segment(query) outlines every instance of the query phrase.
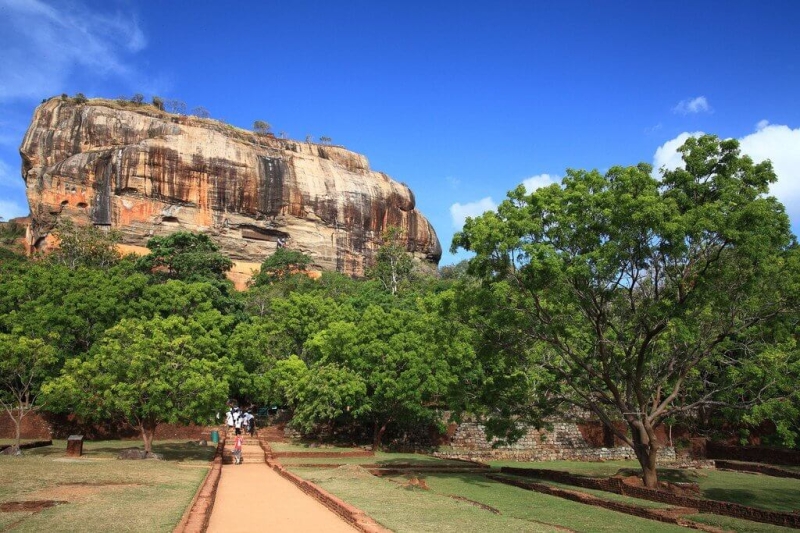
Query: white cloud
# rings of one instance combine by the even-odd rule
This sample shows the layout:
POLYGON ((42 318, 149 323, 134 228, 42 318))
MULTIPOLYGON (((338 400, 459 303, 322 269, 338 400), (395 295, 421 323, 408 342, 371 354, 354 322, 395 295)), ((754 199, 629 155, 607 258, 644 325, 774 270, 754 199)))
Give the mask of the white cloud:
MULTIPOLYGON (((796 224, 800 223, 800 128, 792 129, 785 125, 773 125, 763 119, 756 126, 756 131, 739 139, 741 152, 748 155, 757 163, 768 159, 772 162, 778 181, 771 186, 771 194, 775 195, 785 206, 792 222, 796 224)), ((657 170, 662 167, 671 170, 682 166, 682 160, 676 149, 684 143, 687 138, 702 135, 701 132, 688 133, 684 132, 660 146, 656 151, 654 157, 654 166, 657 170)))
POLYGON ((497 206, 490 196, 477 201, 465 204, 456 203, 450 206, 450 211, 453 228, 461 229, 467 217, 476 217, 487 211, 491 211, 495 210, 497 206))
POLYGON ((712 111, 710 106, 705 96, 700 96, 698 97, 685 99, 681 101, 673 108, 673 112, 676 113, 685 115, 689 114, 708 113, 712 111))
POLYGON ((676 150, 683 145, 688 138, 702 136, 704 132, 685 132, 680 134, 675 138, 668 141, 656 149, 653 160, 654 176, 660 176, 660 170, 673 170, 683 166, 681 154, 676 150))
POLYGON ((546 187, 554 183, 560 183, 561 179, 557 175, 543 174, 539 174, 523 180, 522 184, 529 194, 540 188, 546 187))
POLYGON ((771 192, 786 206, 787 210, 794 221, 800 222, 800 128, 792 129, 785 125, 772 125, 763 119, 757 126, 757 131, 740 139, 741 151, 750 156, 756 163, 768 159, 772 162, 778 181, 771 186, 771 192))
POLYGON ((49 4, 41 0, 0 0, 0 51, 0 101, 49 96, 61 90, 73 71, 79 68, 85 69, 95 76, 114 75, 125 78, 135 76, 126 62, 125 54, 136 53, 146 46, 146 40, 133 15, 99 13, 71 2, 49 4))

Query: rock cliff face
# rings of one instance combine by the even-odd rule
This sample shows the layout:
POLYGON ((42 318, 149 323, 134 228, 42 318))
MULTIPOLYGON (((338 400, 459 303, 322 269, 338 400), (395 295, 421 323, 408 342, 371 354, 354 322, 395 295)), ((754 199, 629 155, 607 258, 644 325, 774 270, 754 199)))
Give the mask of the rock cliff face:
POLYGON ((383 173, 372 171, 365 157, 339 147, 300 142, 258 135, 213 120, 167 114, 149 106, 127 107, 106 99, 77 103, 69 99, 52 98, 38 107, 20 149, 32 218, 28 243, 34 248, 46 247, 48 233, 60 217, 121 230, 126 245, 143 246, 151 236, 183 230, 207 233, 233 260, 259 263, 273 253, 280 241, 311 256, 318 267, 362 276, 379 246, 382 232, 390 226, 402 227, 407 250, 422 262, 435 267, 442 251, 433 227, 415 207, 415 198, 409 188, 383 173))

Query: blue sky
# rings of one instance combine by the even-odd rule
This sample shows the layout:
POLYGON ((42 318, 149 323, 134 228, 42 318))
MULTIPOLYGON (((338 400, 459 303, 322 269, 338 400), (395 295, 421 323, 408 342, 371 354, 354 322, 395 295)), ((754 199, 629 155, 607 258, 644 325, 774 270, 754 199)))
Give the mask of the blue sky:
MULTIPOLYGON (((773 191, 786 205, 797 234, 800 223, 800 1, 547 2, 280 2, 0 0, 0 216, 7 218, 28 214, 17 149, 36 105, 45 97, 63 93, 113 98, 138 92, 209 109, 211 116, 245 128, 262 119, 295 139, 324 136, 368 157, 373 168, 411 185, 421 211, 431 220, 445 249, 464 218, 491 208, 523 181, 531 188, 559 179, 567 168, 599 168, 644 161, 666 166, 674 165, 674 148, 689 134, 703 132, 741 139, 743 149, 757 160, 771 158, 780 177, 773 191)), ((442 264, 457 260, 446 252, 442 264)))

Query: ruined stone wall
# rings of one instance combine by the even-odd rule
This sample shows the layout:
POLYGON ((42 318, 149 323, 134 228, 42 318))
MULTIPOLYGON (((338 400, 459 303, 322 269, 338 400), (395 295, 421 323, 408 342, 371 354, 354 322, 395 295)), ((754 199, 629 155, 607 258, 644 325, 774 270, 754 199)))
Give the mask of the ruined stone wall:
MULTIPOLYGON (((463 423, 458 425, 451 439, 449 446, 442 446, 436 456, 470 460, 506 460, 529 461, 578 460, 621 460, 634 459, 633 451, 628 446, 608 447, 593 447, 584 437, 578 423, 570 422, 557 422, 552 424, 552 430, 529 428, 523 437, 514 444, 494 447, 495 440, 487 440, 484 426, 478 423, 463 423)), ((675 448, 665 447, 660 450, 660 459, 666 461, 675 459, 675 448)))

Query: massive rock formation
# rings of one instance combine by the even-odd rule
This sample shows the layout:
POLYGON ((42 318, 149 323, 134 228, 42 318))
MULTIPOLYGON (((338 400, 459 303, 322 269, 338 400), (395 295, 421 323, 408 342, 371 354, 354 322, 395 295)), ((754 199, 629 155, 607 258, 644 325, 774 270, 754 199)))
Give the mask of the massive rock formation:
POLYGON ((34 249, 46 246, 48 233, 60 217, 120 229, 125 245, 144 246, 150 237, 183 230, 207 233, 233 260, 259 263, 273 253, 280 241, 311 256, 318 267, 361 276, 380 244, 381 235, 390 225, 403 228, 406 249, 422 262, 435 267, 442 251, 433 227, 415 208, 415 198, 409 187, 371 169, 366 158, 340 147, 285 140, 249 132, 213 120, 169 114, 147 105, 134 106, 106 100, 76 101, 55 97, 38 106, 20 149, 32 218, 28 242, 34 249))

